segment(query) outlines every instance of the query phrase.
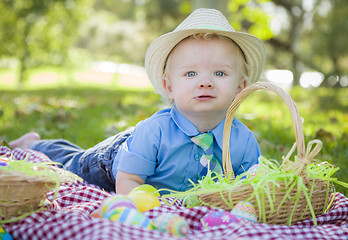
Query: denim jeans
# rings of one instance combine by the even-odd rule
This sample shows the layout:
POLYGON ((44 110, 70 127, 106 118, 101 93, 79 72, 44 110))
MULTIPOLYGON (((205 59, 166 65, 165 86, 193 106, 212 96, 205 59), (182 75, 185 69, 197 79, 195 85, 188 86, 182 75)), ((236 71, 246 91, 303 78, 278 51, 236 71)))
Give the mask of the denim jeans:
POLYGON ((95 146, 86 150, 85 150, 74 144, 64 139, 50 140, 41 140, 33 144, 30 148, 43 153, 49 157, 53 161, 62 164, 66 170, 68 170, 76 174, 88 182, 99 186, 109 192, 115 192, 115 178, 112 172, 113 161, 121 144, 131 135, 133 128, 131 128, 106 139, 95 146))

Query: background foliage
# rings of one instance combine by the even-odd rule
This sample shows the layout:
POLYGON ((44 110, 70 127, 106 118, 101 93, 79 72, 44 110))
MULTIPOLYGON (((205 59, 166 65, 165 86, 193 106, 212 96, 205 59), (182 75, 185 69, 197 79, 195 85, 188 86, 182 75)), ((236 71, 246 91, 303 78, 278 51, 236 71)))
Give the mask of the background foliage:
POLYGON ((338 80, 348 74, 348 36, 345 29, 348 24, 348 5, 345 0, 221 0, 215 1, 205 0, 53 0, 2 0, 0 4, 0 59, 5 67, 8 67, 5 60, 9 58, 17 60, 19 81, 26 80, 26 69, 44 65, 58 65, 70 71, 71 66, 81 65, 91 61, 104 60, 110 60, 115 62, 130 63, 142 66, 146 49, 150 42, 159 35, 172 30, 197 7, 208 7, 217 8, 225 14, 236 30, 249 32, 263 39, 267 46, 268 60, 266 69, 288 69, 292 71, 294 76, 294 84, 297 85, 302 72, 307 71, 320 71, 326 76, 323 85, 340 87, 338 80))
POLYGON ((0 2, 0 58, 13 58, 18 60, 18 79, 19 83, 23 82, 27 77, 27 70, 42 65, 53 65, 66 67, 70 63, 69 54, 69 50, 78 36, 76 33, 82 20, 86 18, 89 9, 92 5, 91 0, 46 0, 42 1, 12 0, 5 0, 0 2))

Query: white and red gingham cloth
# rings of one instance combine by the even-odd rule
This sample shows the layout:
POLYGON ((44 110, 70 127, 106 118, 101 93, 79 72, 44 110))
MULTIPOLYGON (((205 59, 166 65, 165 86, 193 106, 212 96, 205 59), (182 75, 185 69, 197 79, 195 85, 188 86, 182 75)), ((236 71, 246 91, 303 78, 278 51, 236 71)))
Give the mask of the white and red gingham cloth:
MULTIPOLYGON (((261 223, 250 225, 235 223, 211 228, 203 231, 199 230, 200 220, 212 208, 206 207, 195 207, 190 209, 182 207, 180 202, 176 202, 172 207, 162 203, 161 207, 157 207, 145 213, 151 220, 164 213, 175 213, 185 218, 191 228, 188 237, 173 237, 157 231, 119 223, 104 219, 94 218, 88 215, 98 208, 104 198, 111 195, 97 187, 85 182, 79 182, 72 185, 62 185, 56 198, 46 210, 34 213, 28 217, 16 222, 4 224, 2 227, 9 232, 13 239, 31 239, 50 240, 59 239, 76 240, 91 239, 95 240, 104 239, 149 239, 153 240, 158 239, 212 239, 216 240, 225 239, 287 239, 312 239, 348 239, 348 199, 342 193, 336 193, 335 199, 331 208, 327 213, 317 217, 318 226, 314 226, 313 221, 309 220, 299 222, 291 226, 281 225, 270 225, 261 223)), ((45 155, 31 150, 23 150, 19 149, 11 150, 5 147, 0 147, 0 156, 13 154, 15 159, 23 159, 29 153, 28 161, 37 162, 50 161, 45 155)), ((53 198, 53 191, 46 196, 51 202, 53 198)))

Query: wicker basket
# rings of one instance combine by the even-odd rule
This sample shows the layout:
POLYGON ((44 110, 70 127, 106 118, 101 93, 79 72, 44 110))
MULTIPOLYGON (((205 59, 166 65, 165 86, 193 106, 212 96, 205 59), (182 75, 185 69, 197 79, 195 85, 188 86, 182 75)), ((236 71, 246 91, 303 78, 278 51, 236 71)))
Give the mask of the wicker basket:
POLYGON ((43 204, 46 199, 46 196, 49 191, 56 188, 57 184, 64 183, 72 183, 79 177, 75 177, 72 173, 54 166, 47 166, 53 174, 55 176, 44 176, 46 175, 39 176, 26 174, 22 172, 8 171, 4 168, 0 169, 0 222, 10 222, 14 219, 20 218, 21 216, 25 216, 39 209, 43 204))
MULTIPOLYGON (((306 152, 302 125, 296 105, 288 94, 280 88, 268 83, 257 83, 247 87, 239 94, 238 94, 227 112, 223 137, 223 167, 225 176, 231 176, 230 181, 235 180, 231 164, 229 148, 230 131, 234 115, 241 102, 251 93, 257 90, 269 90, 279 95, 288 106, 294 125, 296 142, 293 148, 288 155, 283 159, 282 168, 286 170, 295 170, 296 174, 300 175, 308 190, 313 189, 313 191, 310 199, 314 212, 316 216, 322 214, 326 208, 328 197, 333 191, 333 184, 324 181, 316 179, 313 184, 313 179, 307 177, 306 173, 303 171, 315 156, 321 150, 321 143, 318 139, 309 143, 306 152), (297 159, 295 162, 288 159, 296 147, 297 149, 297 159)), ((290 196, 284 201, 284 197, 288 189, 283 182, 279 182, 277 186, 270 184, 269 189, 273 189, 274 202, 264 201, 263 214, 263 219, 259 220, 270 224, 289 224, 303 220, 313 218, 305 197, 302 191, 300 196, 299 201, 295 204, 293 199, 297 193, 296 189, 290 192, 290 196), (273 212, 270 204, 274 204, 273 212)), ((251 184, 239 184, 234 187, 204 194, 197 195, 199 200, 203 204, 227 210, 231 210, 232 207, 239 202, 248 200, 256 209, 257 216, 259 216, 258 200, 253 195, 254 189, 251 184)))
POLYGON ((13 217, 18 216, 24 213, 36 211, 39 208, 42 201, 46 199, 46 194, 57 185, 51 180, 46 179, 35 176, 27 175, 19 172, 15 172, 3 170, 0 169, 0 216, 6 219, 13 217))

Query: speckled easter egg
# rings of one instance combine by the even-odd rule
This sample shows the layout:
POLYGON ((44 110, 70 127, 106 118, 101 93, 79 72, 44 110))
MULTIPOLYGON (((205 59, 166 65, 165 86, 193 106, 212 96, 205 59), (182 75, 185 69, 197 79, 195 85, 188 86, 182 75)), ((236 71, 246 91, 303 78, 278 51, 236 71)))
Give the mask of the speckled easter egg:
POLYGON ((170 213, 161 215, 154 220, 154 224, 159 231, 165 233, 166 233, 172 236, 187 236, 189 231, 189 227, 188 224, 185 219, 175 214, 168 214, 170 213))
POLYGON ((12 238, 8 232, 1 227, 0 228, 0 240, 12 240, 12 238))
POLYGON ((103 201, 99 209, 99 215, 103 218, 109 218, 113 213, 114 209, 121 207, 125 207, 130 208, 137 209, 137 207, 133 200, 126 196, 118 194, 116 194, 108 197, 103 201))
POLYGON ((139 211, 133 208, 125 207, 121 207, 114 209, 113 214, 109 216, 108 220, 120 222, 129 225, 133 225, 146 228, 153 230, 157 229, 156 228, 152 221, 149 218, 139 211))
POLYGON ((249 224, 252 223, 257 223, 257 220, 256 211, 254 207, 250 202, 244 201, 240 201, 239 203, 235 205, 231 211, 231 215, 232 214, 238 218, 239 218, 241 222, 249 224))
POLYGON ((260 166, 260 164, 256 164, 252 166, 251 166, 247 172, 247 178, 251 180, 257 175, 262 176, 266 175, 270 172, 268 171, 273 171, 264 165, 263 164, 261 169, 260 166))
POLYGON ((8 159, 4 157, 0 157, 0 166, 7 166, 9 164, 8 159))
POLYGON ((247 172, 249 174, 247 175, 249 179, 253 179, 256 175, 258 172, 259 168, 259 164, 254 164, 256 165, 251 166, 247 172))
POLYGON ((235 216, 229 212, 228 211, 220 210, 215 210, 207 213, 202 217, 200 225, 200 229, 206 229, 215 226, 223 225, 227 225, 231 223, 238 223, 240 220, 235 216))

